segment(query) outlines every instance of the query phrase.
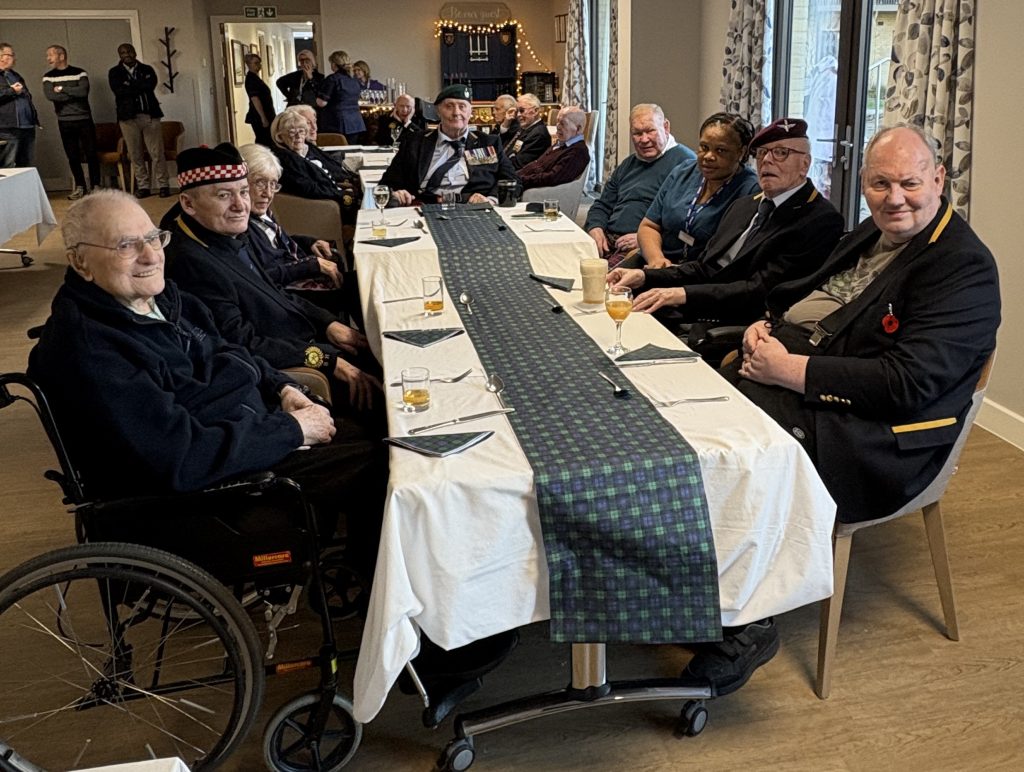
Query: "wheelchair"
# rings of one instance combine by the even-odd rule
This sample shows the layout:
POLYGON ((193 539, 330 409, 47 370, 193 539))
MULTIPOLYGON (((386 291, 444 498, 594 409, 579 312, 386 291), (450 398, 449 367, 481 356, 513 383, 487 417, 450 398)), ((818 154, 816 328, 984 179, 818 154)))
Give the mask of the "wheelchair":
POLYGON ((193 770, 213 770, 244 741, 262 705, 266 675, 319 668, 318 687, 287 702, 269 720, 262 740, 267 768, 289 772, 342 769, 355 754, 363 734, 348 699, 338 692, 338 652, 331 620, 355 614, 359 600, 348 595, 359 579, 340 556, 341 547, 321 551, 316 513, 295 481, 265 473, 197 493, 102 501, 90 498, 69 456, 42 390, 24 374, 0 374, 0 409, 22 401, 33 407, 57 456, 61 471, 49 470, 43 476, 59 484, 75 521, 79 544, 32 558, 0 578, 0 772, 71 769, 177 755, 193 770), (288 661, 274 660, 280 623, 298 609, 303 591, 319 619, 323 640, 316 655, 288 661), (262 609, 266 626, 265 648, 251 617, 262 609))

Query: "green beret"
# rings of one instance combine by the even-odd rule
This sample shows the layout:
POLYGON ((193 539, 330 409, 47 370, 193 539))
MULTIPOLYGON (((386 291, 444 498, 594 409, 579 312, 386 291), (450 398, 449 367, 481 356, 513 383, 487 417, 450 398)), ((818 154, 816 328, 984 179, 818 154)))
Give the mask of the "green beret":
POLYGON ((442 89, 437 96, 434 102, 435 105, 438 105, 446 99, 457 99, 467 101, 471 101, 471 96, 469 87, 463 84, 452 84, 442 89))

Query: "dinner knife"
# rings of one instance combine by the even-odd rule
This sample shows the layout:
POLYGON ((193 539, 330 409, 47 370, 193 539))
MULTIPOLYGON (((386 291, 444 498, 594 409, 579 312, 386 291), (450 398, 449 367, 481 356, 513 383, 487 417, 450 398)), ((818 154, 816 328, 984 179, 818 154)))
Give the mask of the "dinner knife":
POLYGON ((460 417, 437 423, 414 428, 409 430, 409 435, 419 434, 430 430, 447 426, 459 424, 475 420, 502 414, 506 414, 515 412, 515 408, 504 408, 502 409, 497 409, 462 417, 460 417))

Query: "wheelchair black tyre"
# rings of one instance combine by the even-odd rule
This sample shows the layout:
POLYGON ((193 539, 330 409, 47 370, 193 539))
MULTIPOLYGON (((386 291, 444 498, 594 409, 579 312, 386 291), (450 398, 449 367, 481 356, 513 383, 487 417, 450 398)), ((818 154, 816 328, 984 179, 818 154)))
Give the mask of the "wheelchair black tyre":
POLYGON ((320 772, 331 772, 342 769, 355 755, 362 737, 362 725, 355 721, 351 701, 339 694, 333 694, 324 730, 318 734, 313 726, 316 710, 321 707, 322 691, 316 690, 301 695, 282 706, 267 723, 263 741, 264 759, 268 769, 278 772, 305 772, 313 770, 320 772))
POLYGON ((265 680, 260 642, 253 624, 231 593, 208 573, 180 557, 148 547, 117 543, 91 543, 50 552, 22 564, 0 578, 0 719, 0 740, 31 769, 70 769, 178 755, 193 770, 212 770, 238 746, 252 725, 262 701, 265 680))

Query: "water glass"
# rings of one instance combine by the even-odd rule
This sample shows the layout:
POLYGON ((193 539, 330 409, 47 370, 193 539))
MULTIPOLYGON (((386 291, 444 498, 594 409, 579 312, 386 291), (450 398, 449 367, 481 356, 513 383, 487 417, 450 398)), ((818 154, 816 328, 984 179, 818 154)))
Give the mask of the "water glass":
POLYGON ((403 411, 408 412, 422 412, 430 408, 430 399, 429 386, 430 374, 428 369, 423 367, 412 367, 401 370, 403 411))
POLYGON ((604 293, 608 269, 606 260, 599 258, 581 258, 580 266, 583 294, 583 302, 590 304, 602 303, 604 299, 604 293))
POLYGON ((444 297, 442 277, 438 276, 427 276, 422 279, 424 316, 432 316, 440 314, 443 310, 444 306, 444 297))
POLYGON ((446 190, 441 192, 441 208, 446 211, 454 209, 456 205, 460 200, 460 196, 459 192, 451 190, 446 190))
POLYGON ((544 220, 552 222, 557 221, 559 214, 559 201, 556 199, 545 199, 543 203, 544 220))

